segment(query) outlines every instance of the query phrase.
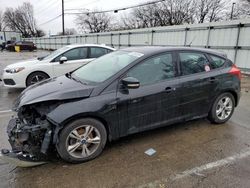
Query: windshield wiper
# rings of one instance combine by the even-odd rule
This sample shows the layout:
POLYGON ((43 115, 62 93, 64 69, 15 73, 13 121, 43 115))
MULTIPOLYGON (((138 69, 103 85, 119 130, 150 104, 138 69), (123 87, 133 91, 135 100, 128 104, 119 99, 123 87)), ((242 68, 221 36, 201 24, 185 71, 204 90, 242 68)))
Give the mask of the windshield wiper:
POLYGON ((87 82, 84 82, 78 78, 74 76, 73 77, 71 73, 68 73, 68 75, 69 75, 71 79, 75 80, 75 81, 85 85, 89 85, 88 84, 87 82))

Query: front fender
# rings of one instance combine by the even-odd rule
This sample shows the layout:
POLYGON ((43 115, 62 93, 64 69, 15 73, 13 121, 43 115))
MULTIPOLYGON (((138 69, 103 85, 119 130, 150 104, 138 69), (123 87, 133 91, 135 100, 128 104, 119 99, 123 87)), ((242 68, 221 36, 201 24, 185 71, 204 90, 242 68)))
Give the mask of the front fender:
POLYGON ((95 97, 92 97, 84 99, 77 101, 69 102, 61 104, 53 110, 48 114, 47 115, 48 120, 57 126, 55 133, 55 136, 53 140, 56 141, 57 139, 57 135, 61 129, 71 121, 77 119, 77 118, 88 117, 92 117, 101 120, 107 127, 111 137, 115 137, 118 135, 119 131, 117 126, 111 126, 114 125, 118 125, 118 120, 116 115, 114 114, 118 113, 115 108, 116 104, 116 97, 115 93, 111 93, 113 94, 107 94, 95 97))

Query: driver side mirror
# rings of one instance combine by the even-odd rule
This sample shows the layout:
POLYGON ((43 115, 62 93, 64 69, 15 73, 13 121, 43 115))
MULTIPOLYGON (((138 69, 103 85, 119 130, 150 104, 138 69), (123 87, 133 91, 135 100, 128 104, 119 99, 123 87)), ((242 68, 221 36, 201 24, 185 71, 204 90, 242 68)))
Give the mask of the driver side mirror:
POLYGON ((60 64, 62 64, 67 61, 67 57, 63 56, 62 56, 59 61, 60 64))
POLYGON ((137 78, 129 77, 127 77, 123 79, 122 80, 121 82, 123 86, 128 89, 136 89, 140 87, 140 83, 139 80, 135 79, 137 78))

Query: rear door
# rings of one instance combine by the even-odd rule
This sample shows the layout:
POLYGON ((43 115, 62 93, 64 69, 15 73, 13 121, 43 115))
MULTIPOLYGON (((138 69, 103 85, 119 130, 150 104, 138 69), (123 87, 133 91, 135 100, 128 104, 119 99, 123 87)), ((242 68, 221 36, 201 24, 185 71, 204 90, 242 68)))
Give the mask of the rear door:
POLYGON ((80 47, 72 49, 71 49, 55 58, 52 63, 53 63, 53 71, 55 76, 59 76, 67 73, 72 71, 85 64, 92 60, 93 59, 88 58, 88 48, 86 47, 80 47), (62 64, 60 64, 60 58, 62 57, 66 57, 67 59, 67 61, 62 64))
POLYGON ((210 109, 211 101, 216 91, 218 83, 218 77, 220 74, 219 70, 213 71, 208 57, 205 53, 194 51, 181 51, 177 54, 179 54, 179 61, 181 72, 180 82, 181 86, 181 98, 180 102, 182 107, 182 116, 187 119, 190 119, 201 116, 206 115, 210 109))
POLYGON ((100 57, 106 54, 111 52, 112 50, 106 48, 98 47, 89 47, 90 51, 89 49, 89 58, 93 59, 96 58, 100 57))

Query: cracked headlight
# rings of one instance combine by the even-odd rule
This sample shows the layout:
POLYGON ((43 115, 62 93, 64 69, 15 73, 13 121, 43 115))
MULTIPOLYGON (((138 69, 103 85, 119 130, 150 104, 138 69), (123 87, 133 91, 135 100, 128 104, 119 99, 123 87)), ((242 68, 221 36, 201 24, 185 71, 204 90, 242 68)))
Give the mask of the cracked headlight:
POLYGON ((17 73, 25 69, 25 67, 19 67, 15 68, 8 69, 4 70, 8 73, 14 74, 12 73, 17 73))

